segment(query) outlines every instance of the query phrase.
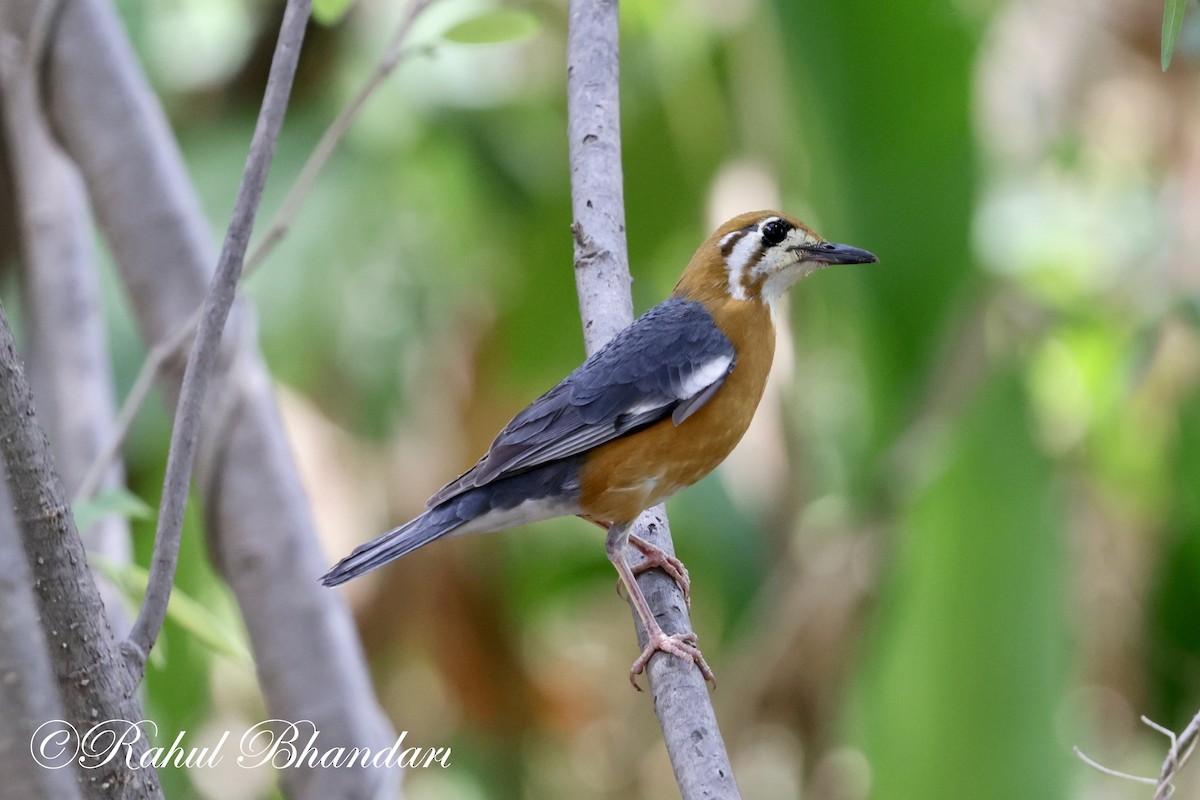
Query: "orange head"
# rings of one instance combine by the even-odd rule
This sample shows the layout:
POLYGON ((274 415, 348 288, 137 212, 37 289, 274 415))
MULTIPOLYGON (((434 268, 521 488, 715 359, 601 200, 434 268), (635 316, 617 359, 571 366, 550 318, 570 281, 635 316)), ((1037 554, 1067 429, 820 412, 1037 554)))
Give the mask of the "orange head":
POLYGON ((828 242, 798 220, 774 211, 760 211, 741 214, 720 226, 697 250, 677 284, 673 294, 712 305, 734 300, 758 302, 770 306, 801 278, 818 269, 831 264, 855 264, 876 262, 877 258, 870 252, 849 246, 828 242))

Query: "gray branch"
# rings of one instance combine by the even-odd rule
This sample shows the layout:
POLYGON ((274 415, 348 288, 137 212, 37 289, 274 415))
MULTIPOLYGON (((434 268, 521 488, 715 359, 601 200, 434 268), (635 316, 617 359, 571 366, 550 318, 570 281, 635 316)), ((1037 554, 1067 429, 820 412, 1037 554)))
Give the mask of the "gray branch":
POLYGON ((0 480, 0 637, 0 716, 5 722, 0 728, 0 771, 7 796, 53 800, 71 800, 81 796, 75 782, 79 775, 75 768, 47 769, 32 759, 30 745, 35 733, 48 721, 63 719, 64 714, 58 695, 44 635, 39 625, 38 614, 31 588, 31 576, 20 543, 20 535, 11 512, 11 501, 5 480, 0 480))
POLYGON ((1168 800, 1175 790, 1174 781, 1178 774, 1190 759, 1200 737, 1200 713, 1196 713, 1182 733, 1177 736, 1168 730, 1159 728, 1168 735, 1171 742, 1170 748, 1162 766, 1155 788, 1154 800, 1168 800))
MULTIPOLYGON (((269 715, 287 720, 312 719, 325 746, 381 748, 393 743, 393 735, 374 698, 358 638, 343 598, 317 584, 325 563, 272 395, 271 383, 256 346, 252 313, 240 302, 233 303, 203 414, 196 473, 204 496, 206 534, 214 563, 235 593, 248 630, 269 715)), ((111 5, 103 0, 72 0, 64 6, 58 31, 51 44, 46 75, 55 131, 83 173, 100 226, 112 249, 143 337, 150 347, 167 339, 201 302, 215 262, 205 221, 164 114, 140 70, 111 5)), ((289 769, 283 773, 284 791, 291 797, 379 796, 396 777, 381 771, 289 769)), ((183 362, 178 356, 167 361, 160 380, 169 404, 179 398, 183 362)))
POLYGON ((311 7, 311 0, 289 0, 286 6, 262 104, 230 222, 215 273, 205 298, 201 319, 183 377, 173 428, 148 584, 141 609, 127 640, 126 654, 139 681, 145 668, 145 661, 160 633, 174 580, 204 396, 215 367, 222 331, 233 303, 252 229, 283 121, 311 7))
MULTIPOLYGON (((408 46, 408 39, 418 17, 432 4, 433 0, 412 0, 382 57, 357 93, 328 127, 308 158, 263 235, 245 258, 243 280, 258 268, 287 234, 322 171, 371 98, 400 64, 417 51, 408 46)), ((200 320, 202 308, 197 308, 190 318, 182 324, 165 340, 159 341, 148 354, 122 406, 111 435, 96 456, 76 490, 75 502, 86 501, 100 488, 103 475, 121 447, 162 369, 191 339, 200 320)))
MULTIPOLYGON (((132 675, 126 669, 106 619, 103 604, 89 570, 83 545, 76 528, 44 434, 38 424, 32 398, 5 314, 0 307, 0 418, 5 421, 0 447, 38 603, 38 611, 47 639, 67 720, 80 732, 106 720, 138 721, 143 718, 132 675)), ((128 790, 135 796, 161 796, 154 768, 129 769, 123 759, 115 759, 100 768, 86 771, 82 778, 90 797, 123 797, 128 790)), ((135 760, 145 751, 144 739, 132 747, 135 760)))
MULTIPOLYGON (((36 648, 39 642, 47 642, 66 719, 81 733, 106 720, 137 721, 143 719, 134 681, 124 667, 95 583, 43 430, 39 425, 30 388, 4 312, 0 307, 0 420, 4 420, 0 448, 33 587, 44 638, 36 635, 24 642, 23 648, 36 648)), ((38 205, 57 199, 46 196, 37 171, 43 143, 30 119, 15 112, 36 108, 37 86, 32 62, 21 43, 37 13, 22 17, 10 6, 0 16, 0 93, 4 97, 6 134, 22 234, 28 251, 38 247, 31 240, 40 238, 38 205)), ((154 768, 130 769, 124 759, 116 759, 96 769, 80 771, 79 779, 88 797, 161 796, 154 768)), ((134 759, 146 751, 144 738, 132 746, 134 759)))
MULTIPOLYGON (((22 300, 25 324, 26 359, 31 386, 65 486, 77 486, 113 429, 115 396, 105 330, 99 278, 94 260, 90 214, 82 181, 76 168, 53 141, 33 91, 16 91, 8 93, 8 125, 15 129, 10 138, 16 145, 12 167, 21 177, 22 300)), ((117 563, 129 563, 132 551, 127 520, 113 513, 80 532, 87 551, 117 563)), ((101 576, 97 578, 110 623, 119 636, 125 634, 130 626, 118 589, 101 576)), ((121 464, 110 461, 97 478, 103 488, 123 484, 121 464)), ((26 54, 38 48, 33 25, 26 54)), ((30 71, 36 70, 36 57, 22 59, 30 71)))
MULTIPOLYGON (((618 94, 618 4, 616 0, 571 0, 568 9, 568 128, 574 223, 576 279, 587 350, 593 352, 633 320, 624 220, 618 94)), ((740 797, 701 671, 668 654, 656 653, 647 668, 655 706, 677 782, 684 800, 740 797)), ((637 579, 663 630, 669 634, 691 631, 686 603, 675 582, 660 570, 650 570, 637 579)), ((639 517, 634 532, 670 553, 674 553, 664 509, 659 505, 639 517)), ((634 613, 639 645, 646 645, 646 633, 634 613)))

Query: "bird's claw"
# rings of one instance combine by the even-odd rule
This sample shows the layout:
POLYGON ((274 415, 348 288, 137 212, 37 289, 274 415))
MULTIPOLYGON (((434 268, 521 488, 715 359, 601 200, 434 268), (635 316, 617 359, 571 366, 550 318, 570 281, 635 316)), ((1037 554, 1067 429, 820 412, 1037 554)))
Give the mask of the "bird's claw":
POLYGON ((635 576, 652 569, 661 569, 674 580, 683 595, 688 609, 691 610, 690 591, 690 577, 687 569, 679 559, 641 537, 631 535, 628 542, 646 558, 641 562, 631 568, 635 576))
POLYGON ((714 691, 716 687, 715 676, 696 645, 697 637, 694 632, 668 635, 659 630, 649 632, 649 640, 641 655, 633 663, 630 673, 630 682, 636 690, 643 691, 637 681, 637 676, 643 672, 655 652, 661 651, 675 656, 697 666, 705 680, 711 684, 714 691))

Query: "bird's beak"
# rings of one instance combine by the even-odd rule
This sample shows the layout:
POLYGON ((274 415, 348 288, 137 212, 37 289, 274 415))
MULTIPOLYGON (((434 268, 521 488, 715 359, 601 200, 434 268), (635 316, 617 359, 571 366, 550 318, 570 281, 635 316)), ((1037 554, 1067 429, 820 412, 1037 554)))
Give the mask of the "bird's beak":
POLYGON ((869 251, 847 245, 828 242, 823 242, 798 248, 803 255, 804 260, 826 264, 857 264, 874 263, 878 261, 877 257, 869 251))

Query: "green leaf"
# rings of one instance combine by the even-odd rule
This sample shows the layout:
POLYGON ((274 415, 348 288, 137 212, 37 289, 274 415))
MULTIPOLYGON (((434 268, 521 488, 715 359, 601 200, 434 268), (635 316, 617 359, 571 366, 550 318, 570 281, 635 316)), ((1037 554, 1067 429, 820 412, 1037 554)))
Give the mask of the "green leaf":
POLYGON ((874 784, 872 798, 963 797, 982 800, 1067 797, 1070 769, 1054 736, 1068 672, 1067 592, 1071 574, 1064 532, 1064 503, 1053 468, 1032 435, 1033 422, 1018 375, 1011 366, 987 380, 923 462, 931 469, 899 517, 900 523, 889 545, 891 564, 887 594, 880 598, 872 664, 868 674, 862 726, 874 784))
POLYGON ((450 41, 466 44, 485 44, 514 41, 535 35, 540 28, 540 20, 532 13, 524 10, 503 8, 498 8, 483 13, 456 24, 443 34, 444 38, 450 41))
MULTIPOLYGON (((197 600, 174 587, 167 607, 167 617, 213 651, 230 657, 249 667, 253 665, 252 658, 242 636, 228 627, 222 620, 197 600)), ((93 555, 88 560, 109 579, 135 608, 141 605, 148 583, 149 572, 137 564, 121 564, 93 555)))
POLYGON ((331 26, 339 22, 351 5, 354 0, 312 0, 312 18, 321 25, 331 26))
POLYGON ((1162 34, 1161 66, 1163 71, 1167 70, 1177 43, 1182 27, 1186 4, 1186 0, 1165 0, 1162 34))
POLYGON ((154 518, 155 510, 123 486, 117 486, 102 492, 88 501, 76 505, 73 510, 78 530, 84 530, 109 514, 116 514, 129 519, 144 520, 154 518))

